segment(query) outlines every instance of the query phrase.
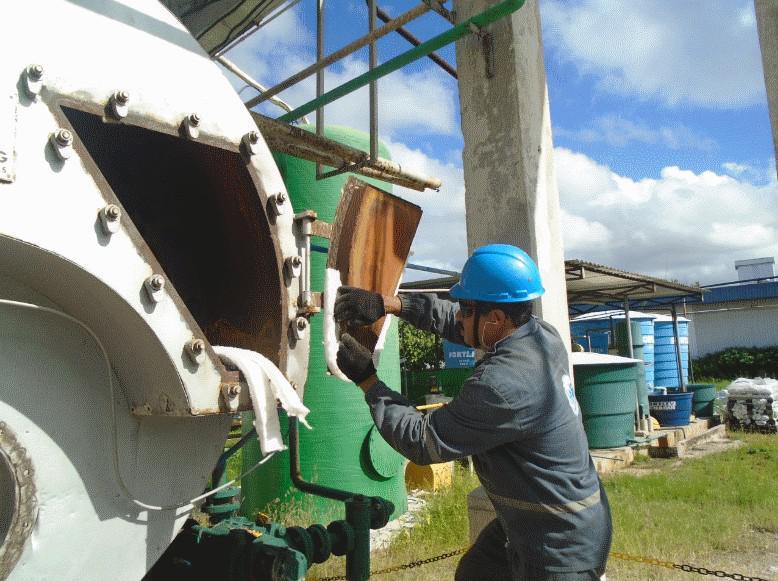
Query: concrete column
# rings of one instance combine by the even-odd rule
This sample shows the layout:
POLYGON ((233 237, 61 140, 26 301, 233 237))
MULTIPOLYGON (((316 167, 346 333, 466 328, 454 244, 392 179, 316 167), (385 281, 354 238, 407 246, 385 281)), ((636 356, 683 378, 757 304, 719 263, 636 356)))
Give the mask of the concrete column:
POLYGON ((776 158, 778 162, 778 2, 774 0, 755 0, 755 8, 763 65, 773 137, 776 158))
MULTIPOLYGON (((469 35, 456 43, 464 148, 463 154, 468 247, 470 251, 486 243, 509 243, 523 248, 537 261, 546 291, 538 305, 537 314, 557 328, 569 351, 570 345, 558 191, 553 162, 553 149, 538 5, 537 0, 529 0, 519 11, 483 30, 488 36, 469 35)), ((495 0, 458 0, 455 4, 458 20, 463 20, 493 5, 495 0)))

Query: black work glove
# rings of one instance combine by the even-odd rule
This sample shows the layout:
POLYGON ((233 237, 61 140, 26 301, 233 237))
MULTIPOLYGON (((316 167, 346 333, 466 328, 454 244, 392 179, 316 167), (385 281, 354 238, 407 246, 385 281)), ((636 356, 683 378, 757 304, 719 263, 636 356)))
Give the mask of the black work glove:
POLYGON ((334 307, 334 317, 337 322, 345 321, 356 327, 370 325, 386 314, 383 297, 381 294, 353 287, 343 286, 338 289, 336 301, 334 307))
POLYGON ((341 337, 341 343, 337 354, 336 361, 339 369, 354 383, 358 384, 376 373, 372 360, 372 356, 371 352, 350 335, 345 332, 341 337))

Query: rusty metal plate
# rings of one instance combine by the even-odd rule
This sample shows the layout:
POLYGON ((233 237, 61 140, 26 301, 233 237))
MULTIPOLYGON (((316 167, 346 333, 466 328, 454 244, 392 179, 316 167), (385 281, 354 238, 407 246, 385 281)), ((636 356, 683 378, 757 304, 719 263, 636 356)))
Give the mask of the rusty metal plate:
MULTIPOLYGON (((340 270, 342 284, 374 291, 386 295, 395 295, 422 213, 420 207, 368 184, 351 176, 345 186, 335 217, 327 267, 340 270)), ((372 350, 375 345, 383 323, 383 317, 371 326, 356 330, 352 333, 360 343, 372 350)))

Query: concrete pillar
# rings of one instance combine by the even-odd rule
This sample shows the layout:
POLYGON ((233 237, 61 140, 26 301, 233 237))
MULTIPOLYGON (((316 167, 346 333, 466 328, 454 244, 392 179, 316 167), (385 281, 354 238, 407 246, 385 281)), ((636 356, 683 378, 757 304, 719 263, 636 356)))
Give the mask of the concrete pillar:
POLYGON ((755 0, 755 8, 763 65, 768 101, 776 159, 778 162, 778 2, 774 0, 755 0))
MULTIPOLYGON (((546 291, 539 303, 537 314, 557 328, 569 351, 570 343, 558 192, 553 162, 553 149, 538 5, 537 0, 528 0, 521 10, 483 29, 489 36, 470 35, 457 42, 456 50, 464 147, 463 153, 468 246, 470 253, 478 246, 489 243, 510 243, 523 248, 537 261, 546 291)), ((458 0, 455 4, 458 20, 466 19, 494 4, 494 0, 458 0)))

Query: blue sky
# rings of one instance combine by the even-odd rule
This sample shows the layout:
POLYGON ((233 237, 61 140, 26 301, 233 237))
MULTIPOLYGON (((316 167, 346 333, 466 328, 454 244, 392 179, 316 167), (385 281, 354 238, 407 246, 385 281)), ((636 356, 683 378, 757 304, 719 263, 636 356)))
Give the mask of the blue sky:
MULTIPOLYGON (((778 185, 752 1, 733 0, 623 1, 612 0, 570 2, 540 0, 541 17, 566 258, 578 258, 691 283, 736 279, 734 260, 778 255, 778 185)), ((457 82, 425 58, 379 81, 379 129, 396 162, 445 181, 441 192, 421 194, 396 187, 394 192, 422 206, 425 212, 413 249, 412 262, 458 270, 466 258, 464 200, 457 82)), ((264 84, 272 85, 314 61, 315 1, 304 0, 227 55, 264 84)), ((368 27, 365 1, 327 2, 326 53, 334 51, 364 33, 368 27)), ((366 88, 326 107, 325 122, 368 128, 366 88)), ((329 89, 368 69, 366 49, 329 68, 324 81, 329 89)), ((406 27, 424 41, 449 26, 439 15, 430 12, 406 27)), ((314 77, 280 95, 295 107, 314 96, 314 77)), ((379 41, 379 63, 410 47, 395 34, 379 41)), ((394 17, 416 5, 417 0, 388 0, 378 4, 394 17)), ((440 52, 450 63, 456 64, 453 45, 440 52)), ((265 105, 261 111, 276 117, 282 111, 265 105)))

